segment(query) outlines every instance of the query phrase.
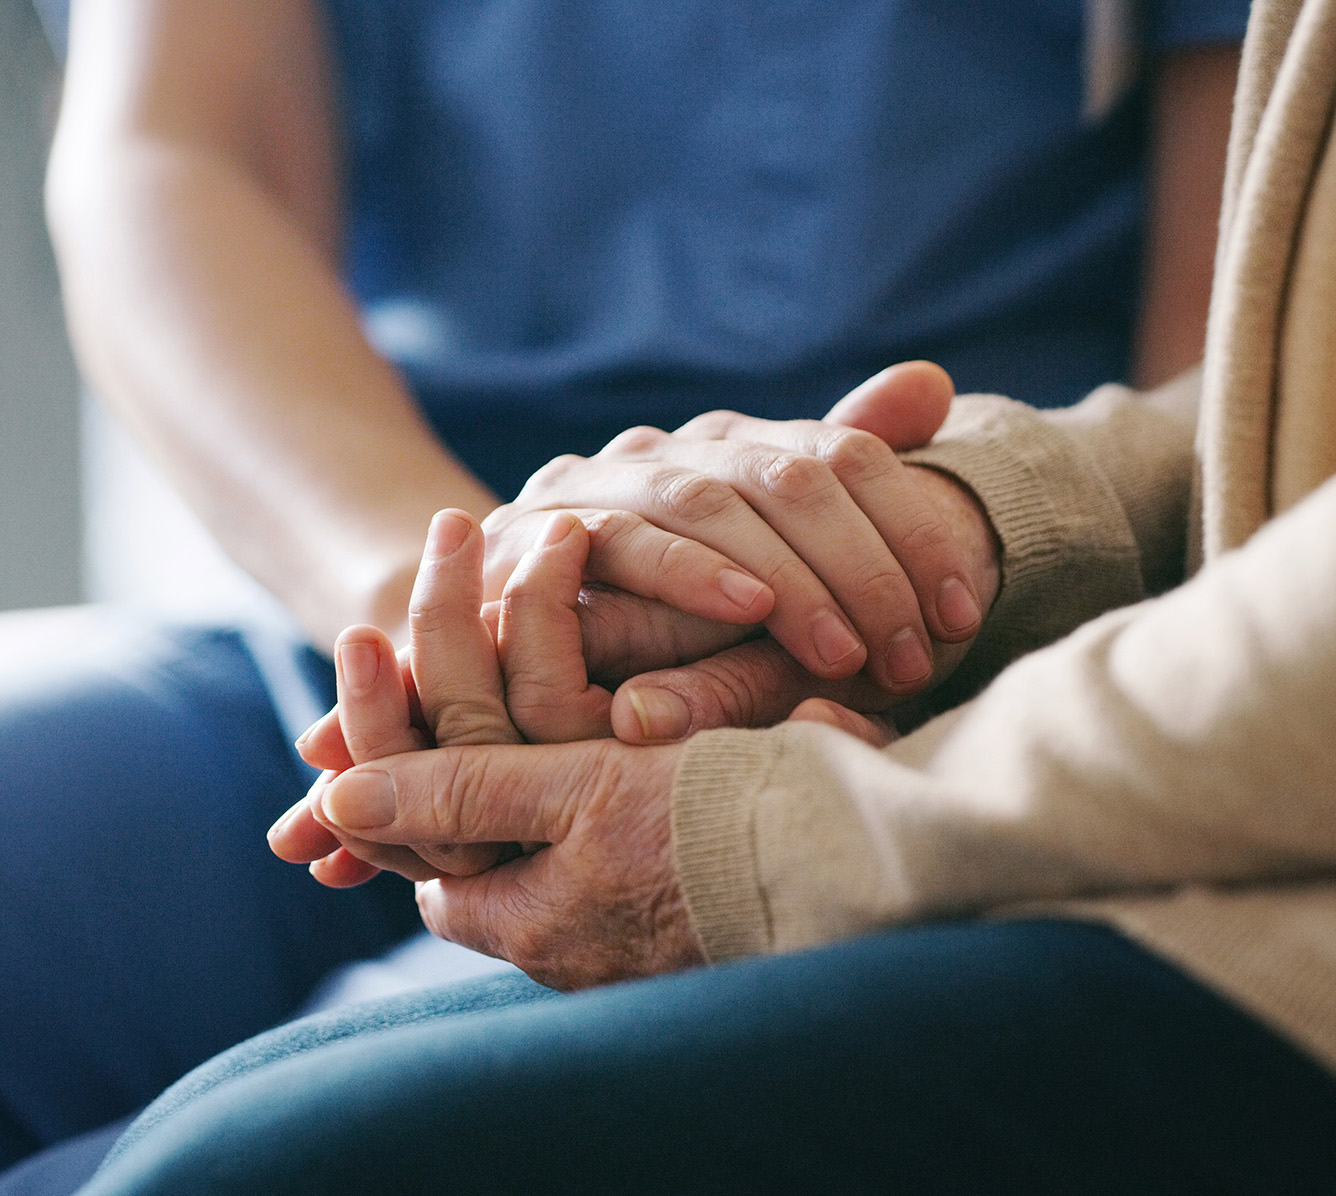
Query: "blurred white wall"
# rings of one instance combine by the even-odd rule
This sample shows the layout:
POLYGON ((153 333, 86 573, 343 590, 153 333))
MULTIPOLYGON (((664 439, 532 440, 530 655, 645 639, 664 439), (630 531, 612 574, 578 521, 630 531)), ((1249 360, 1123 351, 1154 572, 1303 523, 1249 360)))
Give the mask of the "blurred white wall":
POLYGON ((91 398, 84 403, 82 427, 84 518, 83 583, 89 601, 128 602, 171 617, 223 621, 249 617, 286 618, 277 602, 229 558, 118 421, 91 398))
POLYGON ((64 336, 55 273, 42 217, 41 190, 48 127, 55 100, 56 67, 29 0, 0 0, 0 609, 70 603, 81 598, 78 381, 64 336))
MULTIPOLYGON (((0 610, 70 603, 81 600, 130 602, 176 616, 223 618, 277 611, 275 602, 228 559, 117 422, 90 398, 80 402, 78 377, 66 342, 54 265, 42 215, 41 190, 48 136, 58 96, 58 69, 30 0, 0 0, 0 610)), ((63 4, 40 0, 52 35, 63 41, 63 4)))

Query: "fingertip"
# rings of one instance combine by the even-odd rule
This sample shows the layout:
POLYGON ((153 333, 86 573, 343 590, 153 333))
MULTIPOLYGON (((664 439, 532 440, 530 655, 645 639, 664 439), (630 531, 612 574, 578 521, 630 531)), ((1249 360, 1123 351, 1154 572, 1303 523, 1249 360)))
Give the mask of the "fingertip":
POLYGON ((809 631, 811 645, 818 662, 809 665, 817 675, 830 679, 839 679, 853 675, 862 668, 867 659, 867 645, 848 624, 831 610, 823 609, 813 618, 809 631))
POLYGON ((610 721, 614 737, 622 742, 633 745, 640 745, 645 743, 643 722, 630 698, 620 689, 614 696, 610 711, 610 721))
POLYGON ((577 518, 568 512, 559 511, 553 513, 546 522, 540 534, 538 541, 538 547, 542 548, 553 547, 565 540, 580 522, 577 518))
POLYGON ((336 655, 339 680, 344 691, 355 696, 363 696, 374 688, 380 672, 380 655, 375 644, 366 640, 350 639, 339 644, 336 655))
POLYGON ((769 615, 774 606, 775 596, 772 588, 749 574, 731 567, 722 569, 717 575, 716 583, 722 594, 741 612, 748 623, 759 623, 769 615))
POLYGON ((347 768, 352 762, 345 745, 339 718, 339 708, 335 706, 303 733, 294 746, 300 758, 311 767, 324 770, 347 768))
POLYGON ((380 873, 381 869, 356 857, 344 847, 339 846, 331 853, 310 863, 308 867, 309 874, 318 882, 328 888, 341 889, 355 887, 367 882, 380 873))
POLYGON ((308 807, 308 799, 303 797, 279 817, 271 826, 266 833, 266 839, 272 845, 276 842, 283 842, 288 828, 301 811, 308 807))
POLYGON ((266 837, 270 850, 280 859, 292 864, 306 864, 329 853, 339 846, 338 838, 316 818, 315 811, 318 804, 318 794, 314 788, 312 792, 298 802, 280 817, 268 831, 266 837))
POLYGON ((954 380, 946 369, 937 362, 921 359, 898 364, 900 376, 919 390, 918 398, 925 403, 936 402, 941 409, 944 418, 946 409, 955 395, 954 380))
POLYGON ((461 547, 478 525, 471 515, 460 509, 443 509, 434 515, 429 526, 423 555, 428 558, 442 558, 451 555, 461 547))
POLYGON ((363 696, 375 688, 387 666, 390 671, 397 671, 397 657, 392 643, 382 630, 368 624, 358 624, 345 629, 335 641, 334 652, 337 679, 340 689, 358 697, 363 696))
POLYGON ((943 580, 939 587, 935 605, 937 618, 944 639, 951 643, 966 638, 976 633, 982 622, 982 610, 977 598, 959 577, 951 576, 943 580))
POLYGON ((897 693, 913 693, 927 685, 931 678, 933 666, 931 651, 918 630, 912 627, 904 627, 892 637, 885 654, 884 662, 885 678, 876 678, 897 693))
POLYGON ((388 639, 380 629, 371 624, 365 623, 351 624, 340 633, 335 640, 334 649, 335 659, 337 664, 338 652, 343 645, 351 643, 376 643, 383 640, 388 644, 388 639))
POLYGON ((590 545, 588 531, 578 517, 567 511, 555 511, 545 522, 532 546, 519 558, 504 587, 502 602, 524 593, 540 593, 546 598, 559 595, 558 604, 573 604, 582 582, 590 545))
POLYGON ((862 715, 832 700, 821 698, 809 698, 800 703, 791 713, 788 721, 821 723, 851 735, 875 747, 883 747, 895 738, 893 730, 880 722, 862 715))

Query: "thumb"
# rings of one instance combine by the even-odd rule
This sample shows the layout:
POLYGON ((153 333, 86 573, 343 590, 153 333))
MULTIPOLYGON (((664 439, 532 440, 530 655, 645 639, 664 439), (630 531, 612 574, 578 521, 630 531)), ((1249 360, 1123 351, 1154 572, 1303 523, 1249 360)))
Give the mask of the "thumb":
POLYGON ((700 730, 723 726, 742 727, 770 726, 787 718, 797 705, 812 697, 827 698, 846 706, 870 711, 884 709, 892 698, 863 673, 841 680, 829 681, 814 677, 773 640, 765 639, 743 644, 686 666, 643 674, 625 683, 614 696, 610 717, 615 735, 624 742, 636 744, 678 741, 700 730))
POLYGON ((955 392, 953 380, 942 367, 928 361, 912 361, 894 365, 873 376, 836 403, 824 418, 825 422, 838 424, 872 433, 898 452, 919 447, 929 442, 944 421, 955 392))

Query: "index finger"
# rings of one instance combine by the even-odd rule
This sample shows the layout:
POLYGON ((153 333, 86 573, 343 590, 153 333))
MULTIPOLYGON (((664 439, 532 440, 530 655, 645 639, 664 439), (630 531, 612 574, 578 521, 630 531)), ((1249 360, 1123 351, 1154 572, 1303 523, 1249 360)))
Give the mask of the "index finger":
POLYGON ((337 829, 367 841, 411 846, 501 841, 558 842, 568 837, 584 799, 609 783, 609 751, 616 741, 600 740, 551 745, 482 745, 442 748, 403 754, 356 767, 331 780, 321 796, 323 814, 337 829))

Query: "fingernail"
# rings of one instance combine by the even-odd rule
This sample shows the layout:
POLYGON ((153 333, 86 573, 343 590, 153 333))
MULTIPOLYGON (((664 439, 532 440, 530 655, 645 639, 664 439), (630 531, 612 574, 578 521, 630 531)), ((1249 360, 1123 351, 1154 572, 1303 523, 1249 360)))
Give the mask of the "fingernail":
POLYGON ((690 729, 690 711, 683 699, 671 691, 652 688, 626 690, 626 695, 639 722, 643 736, 646 740, 669 741, 682 739, 690 729))
POLYGON ((320 720, 312 724, 295 740, 294 745, 297 749, 301 749, 309 739, 314 731, 316 726, 320 720))
POLYGON ((573 529, 575 518, 566 512, 557 512, 546 523, 538 544, 542 547, 550 547, 560 543, 568 536, 573 529))
POLYGON ((396 799, 393 781, 387 772, 380 770, 354 771, 343 774, 330 783, 322 798, 322 807, 326 816, 340 827, 352 831, 379 828, 392 824, 396 816, 396 799))
POLYGON ((905 685, 924 680, 930 675, 932 667, 931 659, 918 634, 912 628, 905 628, 892 639, 887 652, 887 668, 892 680, 898 684, 905 685))
POLYGON ((436 514, 431 521, 426 544, 426 552, 428 556, 441 557, 450 555, 462 545, 468 534, 471 526, 468 521, 448 511, 441 511, 436 514))
POLYGON ((340 645, 338 651, 340 668, 344 682, 350 693, 356 696, 369 692, 374 686, 379 674, 379 654, 374 644, 355 641, 340 645))
POLYGON ((300 810, 305 807, 306 802, 304 798, 282 814, 268 830, 266 836, 267 840, 271 841, 282 832, 285 827, 289 824, 300 810))
POLYGON ((830 610, 824 610, 817 615, 812 625, 812 639, 818 654, 823 662, 828 665, 838 664, 863 647, 862 640, 830 610))
POLYGON ((723 569, 717 576, 717 584, 719 588, 728 599, 743 610, 751 608, 759 597, 767 588, 763 583, 745 574, 733 569, 723 569))
POLYGON ((949 577, 940 584, 937 600, 937 612, 943 628, 952 632, 969 630, 980 622, 982 614, 979 604, 962 581, 956 577, 949 577))

